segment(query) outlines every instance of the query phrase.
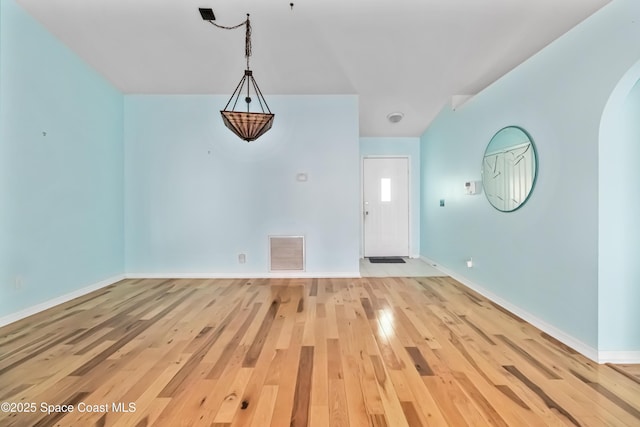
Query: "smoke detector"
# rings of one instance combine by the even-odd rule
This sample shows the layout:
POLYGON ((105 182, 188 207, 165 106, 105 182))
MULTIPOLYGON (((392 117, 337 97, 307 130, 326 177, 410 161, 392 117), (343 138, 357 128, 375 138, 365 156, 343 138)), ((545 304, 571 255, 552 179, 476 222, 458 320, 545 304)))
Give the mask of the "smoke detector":
POLYGON ((404 115, 403 113, 399 112, 393 112, 387 115, 387 120, 388 118, 389 122, 394 123, 394 124, 399 122, 403 119, 404 115))

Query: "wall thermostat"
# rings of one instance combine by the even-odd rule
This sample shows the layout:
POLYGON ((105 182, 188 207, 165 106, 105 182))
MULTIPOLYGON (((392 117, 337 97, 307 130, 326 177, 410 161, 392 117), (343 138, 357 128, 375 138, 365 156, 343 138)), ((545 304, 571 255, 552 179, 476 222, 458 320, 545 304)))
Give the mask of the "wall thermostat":
POLYGON ((464 185, 465 194, 472 195, 476 194, 478 193, 478 189, 476 181, 466 181, 464 185))

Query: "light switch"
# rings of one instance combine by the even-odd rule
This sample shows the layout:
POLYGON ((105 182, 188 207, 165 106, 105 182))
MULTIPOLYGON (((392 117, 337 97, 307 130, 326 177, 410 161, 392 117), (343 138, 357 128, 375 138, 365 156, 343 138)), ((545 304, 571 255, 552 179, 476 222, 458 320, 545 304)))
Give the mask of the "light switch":
POLYGON ((305 182, 308 180, 308 176, 307 173, 298 173, 296 176, 296 180, 299 182, 305 182))

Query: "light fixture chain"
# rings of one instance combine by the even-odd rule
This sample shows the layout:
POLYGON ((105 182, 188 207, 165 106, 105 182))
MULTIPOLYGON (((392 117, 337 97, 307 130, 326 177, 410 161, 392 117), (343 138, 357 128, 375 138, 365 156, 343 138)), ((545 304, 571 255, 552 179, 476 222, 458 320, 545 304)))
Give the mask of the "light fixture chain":
POLYGON ((245 39, 245 55, 247 62, 247 69, 250 69, 249 64, 249 59, 252 54, 251 39, 251 26, 249 16, 247 13, 247 19, 243 22, 237 25, 228 27, 229 26, 223 26, 216 23, 210 20, 208 22, 215 26, 215 27, 227 30, 231 30, 239 28, 243 26, 247 27, 246 28, 245 39))
POLYGON ((251 26, 249 18, 249 14, 247 14, 246 26, 245 43, 245 54, 247 62, 247 70, 250 69, 249 64, 249 59, 252 54, 251 37, 251 26))
POLYGON ((216 27, 223 29, 230 30, 231 30, 239 28, 242 26, 246 25, 247 21, 243 21, 243 22, 235 26, 228 27, 217 24, 210 20, 207 21, 216 27))

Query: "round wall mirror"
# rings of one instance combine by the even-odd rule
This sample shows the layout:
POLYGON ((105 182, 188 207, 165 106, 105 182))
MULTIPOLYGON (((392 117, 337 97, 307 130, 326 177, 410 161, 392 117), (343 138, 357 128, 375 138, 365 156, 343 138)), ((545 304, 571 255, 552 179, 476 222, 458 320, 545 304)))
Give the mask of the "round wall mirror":
POLYGON ((531 194, 537 176, 537 157, 533 142, 529 135, 521 128, 514 126, 510 126, 502 129, 493 136, 485 150, 482 167, 482 180, 485 195, 492 206, 501 211, 506 212, 515 211, 525 203, 531 194))

